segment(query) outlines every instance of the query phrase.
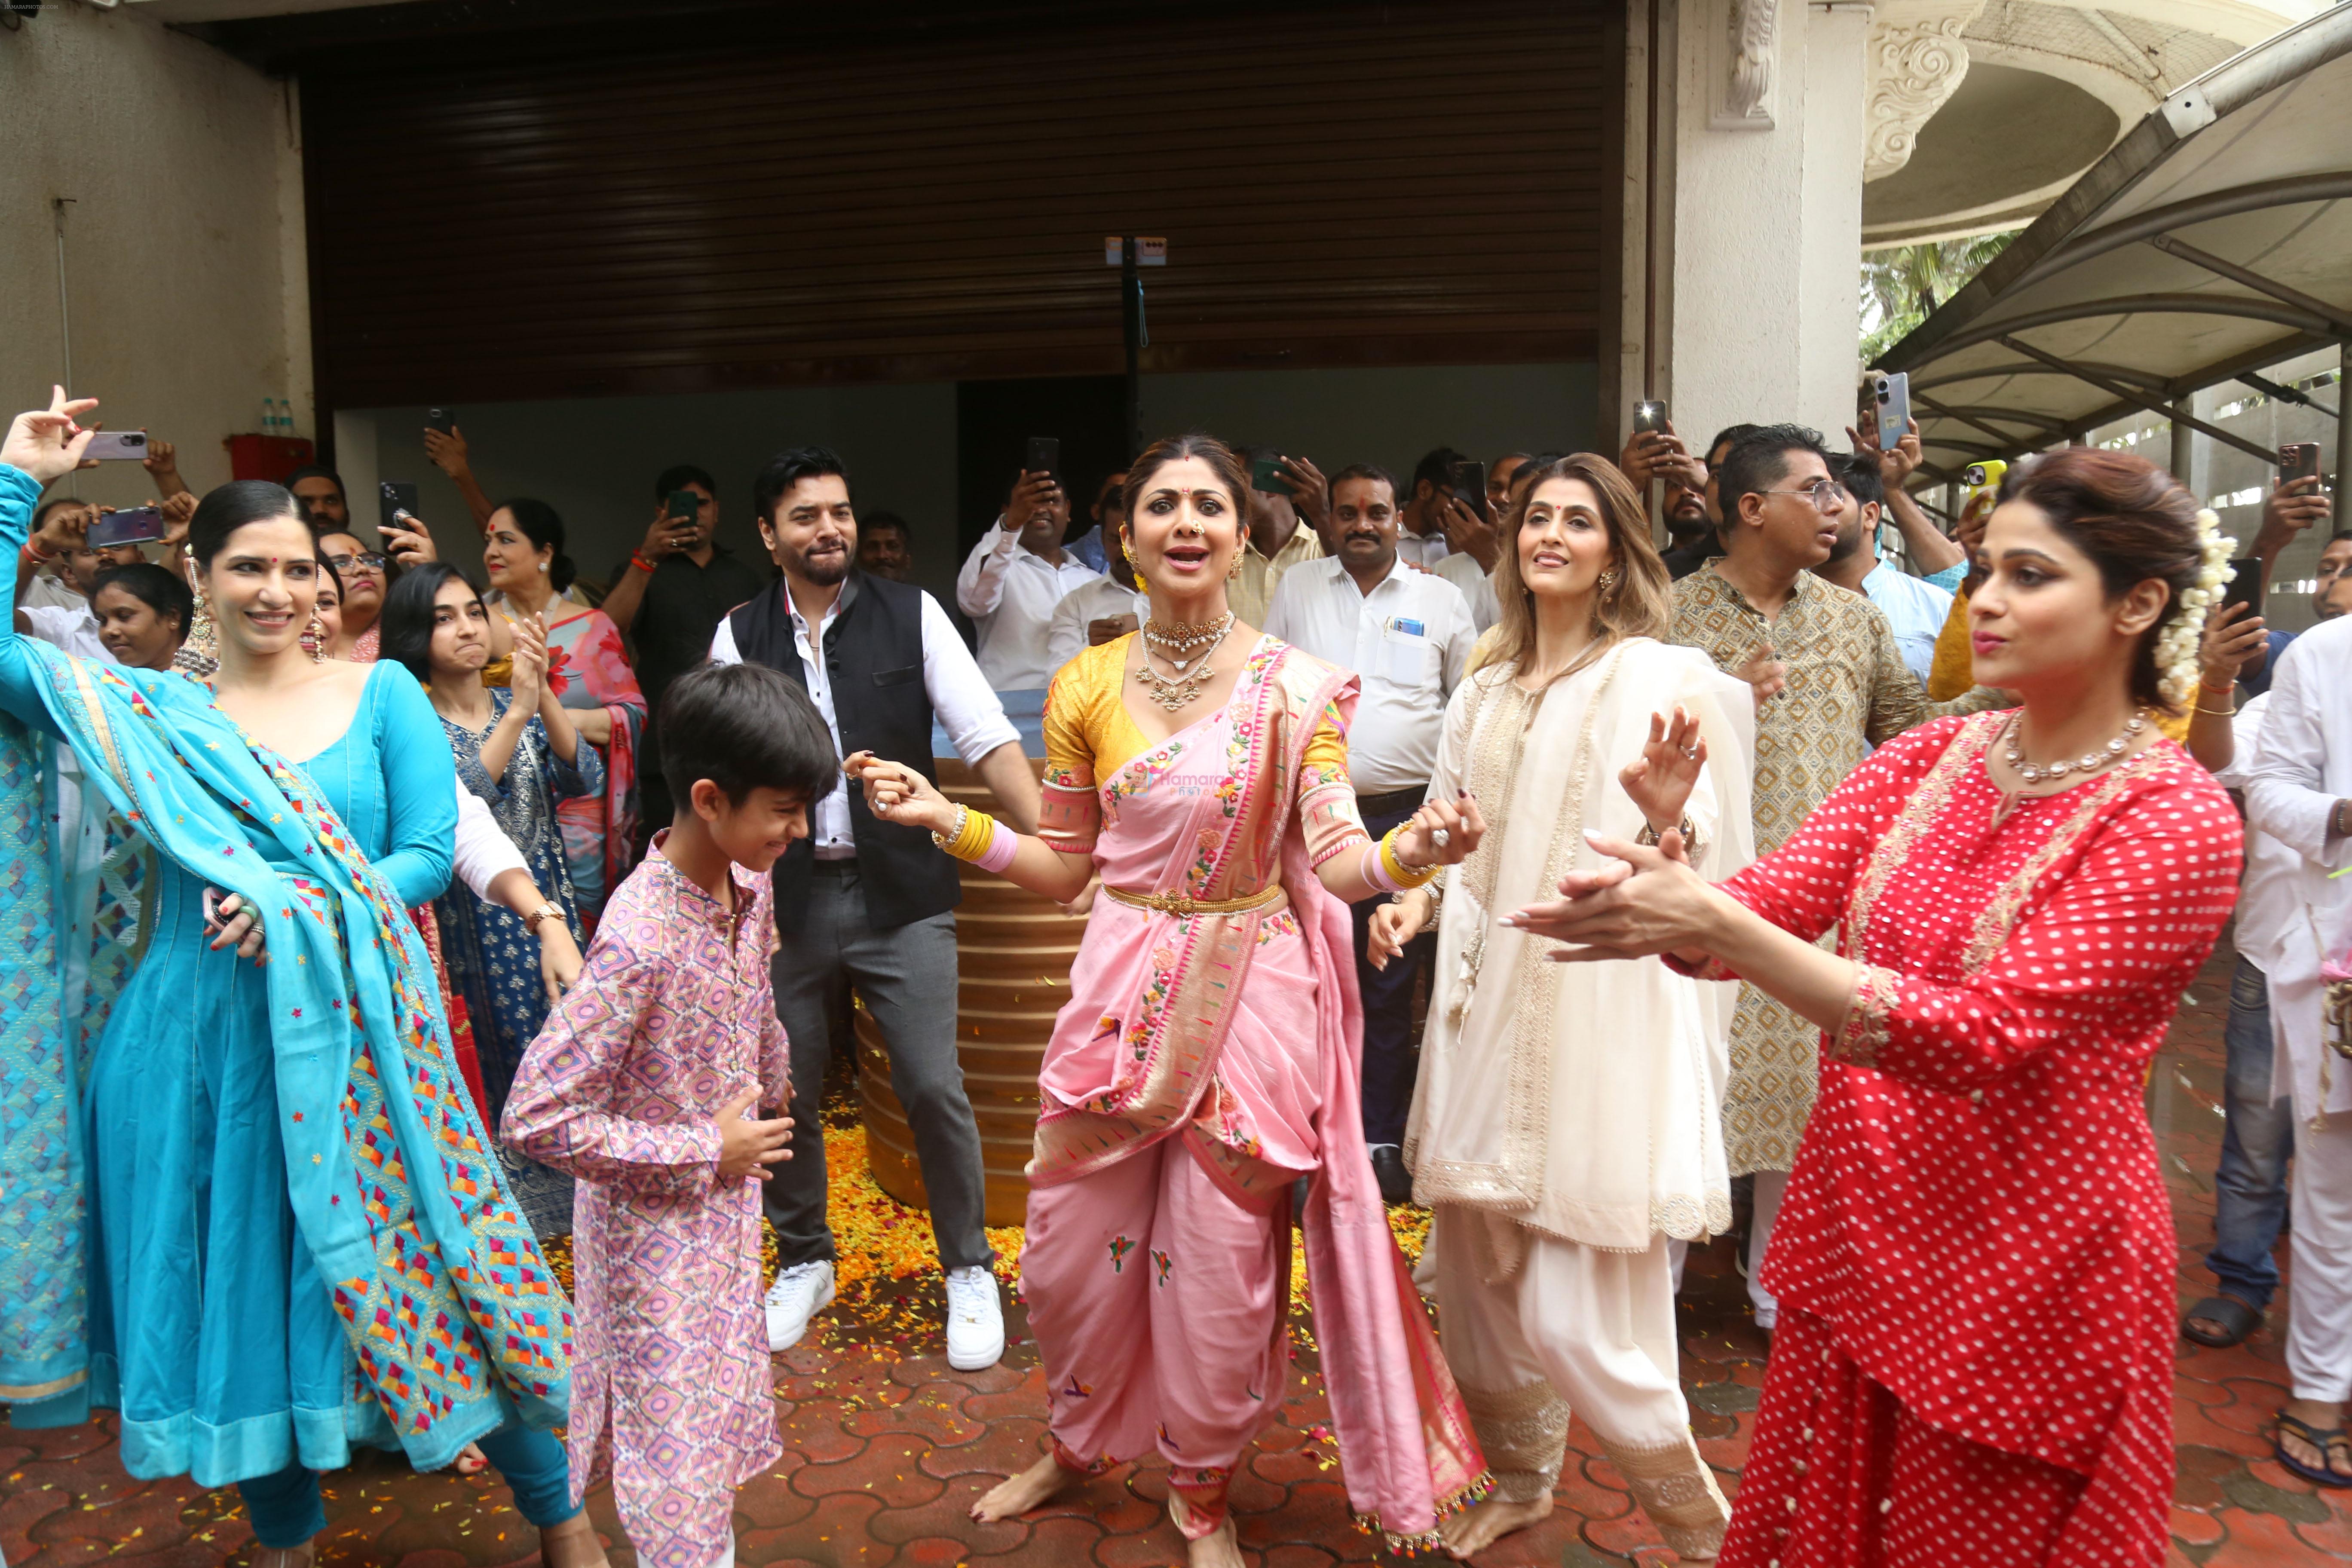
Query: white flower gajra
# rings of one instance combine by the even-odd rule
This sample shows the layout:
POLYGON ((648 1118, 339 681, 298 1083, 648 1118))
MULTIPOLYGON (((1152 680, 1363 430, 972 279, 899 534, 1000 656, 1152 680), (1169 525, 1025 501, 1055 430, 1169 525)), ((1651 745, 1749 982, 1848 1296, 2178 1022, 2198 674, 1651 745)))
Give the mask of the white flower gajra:
POLYGON ((2201 560, 2197 577, 2158 637, 2154 658, 2161 674, 2160 691, 2167 704, 2177 710, 2189 702, 2200 678, 2200 647, 2207 617, 2235 574, 2230 563, 2237 543, 2234 538, 2220 534, 2216 512, 2207 508, 2197 514, 2201 560))

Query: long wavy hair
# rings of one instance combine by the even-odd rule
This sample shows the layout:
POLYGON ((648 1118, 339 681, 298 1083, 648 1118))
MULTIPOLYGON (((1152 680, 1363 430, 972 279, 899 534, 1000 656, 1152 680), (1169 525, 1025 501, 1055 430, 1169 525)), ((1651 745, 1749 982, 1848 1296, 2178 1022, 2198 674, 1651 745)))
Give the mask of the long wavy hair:
POLYGON ((1520 573, 1518 538, 1533 497, 1546 482, 1565 478, 1581 481, 1594 492, 1610 540, 1616 580, 1594 594, 1591 615, 1597 652, 1628 637, 1663 637, 1671 620, 1670 575, 1653 542, 1643 500, 1619 468, 1607 458, 1592 453, 1575 453, 1542 465, 1532 474, 1514 474, 1512 482, 1517 497, 1502 522, 1500 557, 1492 575, 1500 608, 1499 620, 1475 664, 1517 663, 1524 668, 1537 647, 1534 596, 1520 573))

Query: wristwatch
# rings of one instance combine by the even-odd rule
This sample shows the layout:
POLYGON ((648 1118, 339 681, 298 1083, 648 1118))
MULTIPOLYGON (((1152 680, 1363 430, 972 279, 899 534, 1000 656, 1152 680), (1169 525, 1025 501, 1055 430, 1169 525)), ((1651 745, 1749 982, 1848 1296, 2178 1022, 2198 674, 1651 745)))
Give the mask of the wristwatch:
POLYGON ((542 921, 551 918, 562 921, 564 913, 560 906, 552 900, 549 900, 521 917, 527 929, 535 939, 539 933, 538 927, 542 921))

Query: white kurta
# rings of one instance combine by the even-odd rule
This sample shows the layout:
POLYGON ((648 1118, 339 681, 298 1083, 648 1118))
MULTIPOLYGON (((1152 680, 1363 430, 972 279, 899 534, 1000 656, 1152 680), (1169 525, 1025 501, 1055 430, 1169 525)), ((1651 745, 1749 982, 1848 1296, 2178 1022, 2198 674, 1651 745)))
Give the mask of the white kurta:
POLYGON ((1451 700, 1431 794, 1448 798, 1465 785, 1477 793, 1491 826, 1477 854, 1448 875, 1421 1069, 1403 1151, 1420 1202, 1480 1208, 1500 1220, 1492 1241, 1507 1254, 1518 1227, 1612 1251, 1647 1252, 1654 1236, 1690 1239, 1728 1228, 1728 1181, 1719 1118, 1736 985, 1685 979, 1656 959, 1591 964, 1553 964, 1542 956, 1554 944, 1493 923, 1496 917, 1548 897, 1567 870, 1601 866, 1583 830, 1633 840, 1645 825, 1617 774, 1641 754, 1651 716, 1681 704, 1701 720, 1709 762, 1685 809, 1701 839, 1700 870, 1713 880, 1732 875, 1751 858, 1749 790, 1754 711, 1748 687, 1719 673, 1702 652, 1634 638, 1549 689, 1535 713, 1503 666, 1475 671, 1451 700))
POLYGON ((2352 838, 2329 838, 2326 821, 2337 799, 2352 796, 2352 617, 2340 617, 2302 634, 2288 647, 2271 683, 2268 705, 2244 788, 2248 825, 2290 848, 2300 858, 2291 876, 2291 903, 2275 938, 2262 953, 2249 953, 2266 973, 2279 1053, 2273 1082, 2293 1093, 2299 1121, 2352 1109, 2352 1067, 2323 1043, 2321 963, 2352 951, 2352 878, 2330 875, 2352 865, 2352 838))

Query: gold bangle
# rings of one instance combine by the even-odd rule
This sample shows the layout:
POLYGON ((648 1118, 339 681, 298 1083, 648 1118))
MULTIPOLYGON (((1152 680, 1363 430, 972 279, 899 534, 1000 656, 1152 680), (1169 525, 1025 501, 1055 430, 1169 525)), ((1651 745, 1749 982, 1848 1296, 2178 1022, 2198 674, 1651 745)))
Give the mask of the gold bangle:
POLYGON ((997 825, 995 819, 988 814, 959 804, 955 828, 950 835, 932 834, 933 842, 955 858, 969 862, 976 860, 986 852, 994 839, 997 825))
POLYGON ((1394 843, 1402 829, 1401 826, 1389 830, 1380 842, 1379 852, 1383 866, 1392 879, 1406 889, 1421 888, 1436 878, 1444 869, 1443 863, 1419 868, 1406 867, 1395 852, 1394 843))
POLYGON ((934 829, 929 835, 935 847, 952 853, 951 846, 961 841, 968 822, 969 807, 961 803, 957 805, 952 827, 945 834, 934 829))
POLYGON ((2236 709, 2216 709, 2199 704, 2193 709, 2196 712, 2212 716, 2235 718, 2236 709))

